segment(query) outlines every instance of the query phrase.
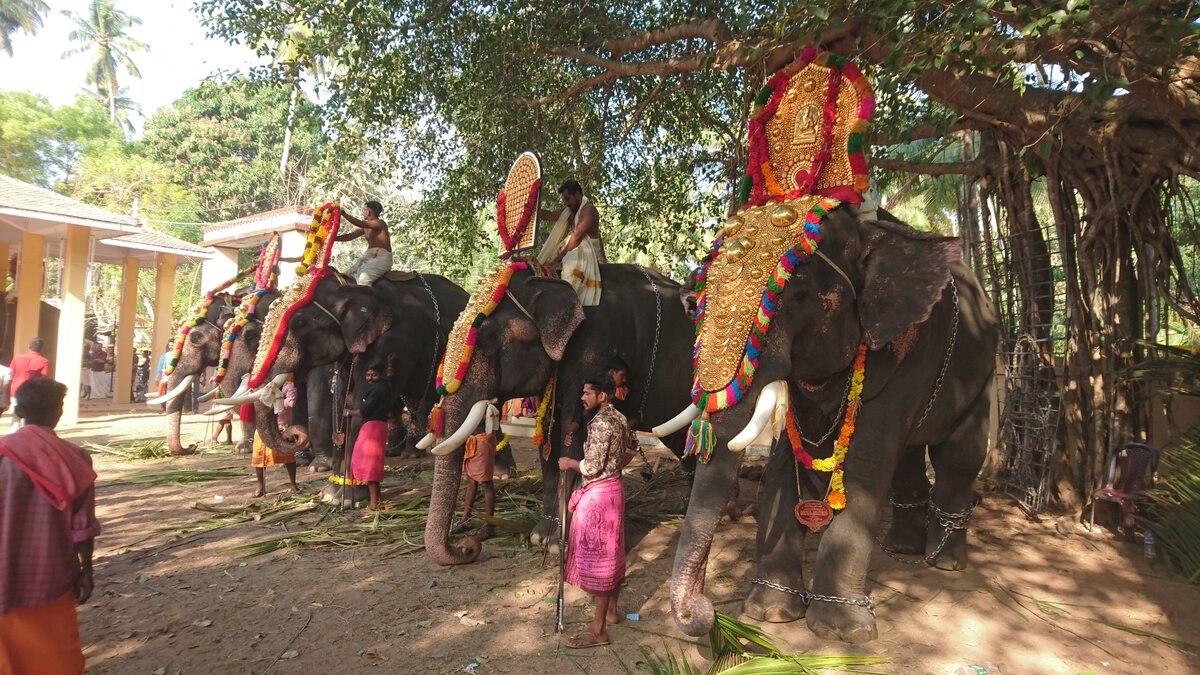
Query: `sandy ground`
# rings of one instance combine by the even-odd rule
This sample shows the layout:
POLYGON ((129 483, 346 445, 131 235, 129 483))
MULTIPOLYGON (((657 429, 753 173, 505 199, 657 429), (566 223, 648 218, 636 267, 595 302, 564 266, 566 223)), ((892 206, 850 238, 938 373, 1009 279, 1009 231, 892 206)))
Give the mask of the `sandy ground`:
MULTIPOLYGON (((621 612, 637 613, 640 619, 610 628, 613 647, 568 652, 553 630, 558 560, 509 537, 489 541, 477 564, 442 568, 402 544, 324 550, 293 548, 246 559, 230 548, 305 528, 317 517, 279 525, 253 521, 184 538, 155 530, 209 518, 193 504, 232 508, 249 503, 253 487, 247 458, 229 453, 137 462, 96 455, 98 515, 105 529, 96 547, 96 591, 79 613, 89 673, 326 673, 347 670, 407 673, 646 672, 642 647, 662 655, 668 648, 702 665, 706 650, 679 632, 670 617, 667 591, 679 521, 630 523, 628 583, 621 596, 621 612), (147 486, 118 481, 139 470, 245 467, 247 477, 181 486, 147 486)), ((1119 541, 1106 531, 1088 533, 1067 518, 1028 521, 1005 497, 988 496, 977 509, 970 530, 972 568, 959 574, 898 564, 877 550, 871 569, 872 593, 878 606, 879 640, 860 647, 820 641, 801 622, 763 626, 794 651, 879 654, 893 659, 877 671, 900 673, 1192 673, 1200 671, 1200 655, 1100 623, 1106 621, 1186 642, 1200 642, 1200 590, 1150 568, 1139 545, 1119 541)), ((736 615, 753 574, 755 524, 739 521, 720 527, 709 564, 708 591, 720 610, 736 615)), ((59 431, 71 441, 115 442, 162 437, 166 423, 139 407, 87 402, 81 425, 59 431)), ((567 617, 572 634, 583 628, 585 596, 568 586, 567 617)), ((391 480, 390 496, 420 494, 419 468, 391 480)), ((204 417, 187 416, 184 442, 199 441, 206 430, 204 417)), ((270 469, 268 501, 284 484, 283 469, 270 469)), ((525 442, 515 448, 522 468, 535 465, 531 448, 525 442)), ((360 512, 324 516, 324 524, 363 518, 360 512)), ((324 477, 301 470, 313 493, 324 477)), ((672 500, 681 501, 680 481, 669 481, 672 500)), ((743 500, 755 495, 756 484, 744 483, 743 500)), ((627 486, 641 481, 633 464, 627 486)))

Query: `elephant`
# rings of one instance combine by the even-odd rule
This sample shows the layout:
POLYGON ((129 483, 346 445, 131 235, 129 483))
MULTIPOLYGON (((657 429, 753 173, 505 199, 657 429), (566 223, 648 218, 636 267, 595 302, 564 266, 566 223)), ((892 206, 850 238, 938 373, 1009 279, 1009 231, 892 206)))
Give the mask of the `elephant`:
POLYGON ((196 443, 183 448, 180 438, 180 426, 186 391, 205 368, 216 366, 219 361, 223 332, 221 327, 232 311, 226 295, 222 294, 215 297, 207 309, 202 322, 190 329, 186 336, 182 350, 174 368, 168 379, 167 392, 161 396, 148 400, 147 405, 165 404, 168 421, 167 445, 171 455, 190 455, 196 451, 196 443))
MULTIPOLYGON (((248 320, 239 331, 230 349, 229 361, 224 375, 218 386, 220 397, 210 414, 217 412, 218 407, 222 413, 227 409, 220 405, 221 399, 228 399, 242 394, 243 379, 251 373, 263 329, 263 323, 271 305, 279 296, 278 292, 266 291, 254 306, 254 311, 249 315, 248 320)), ((238 452, 248 453, 252 450, 250 441, 254 432, 254 422, 242 422, 242 439, 238 445, 238 452)))
MULTIPOLYGON (((866 577, 881 514, 890 494, 896 508, 884 546, 898 553, 926 554, 931 565, 955 571, 967 566, 965 522, 972 502, 972 485, 985 459, 998 326, 995 312, 975 275, 962 263, 960 240, 917 232, 881 211, 881 220, 860 222, 845 204, 824 217, 818 256, 797 267, 779 300, 751 386, 741 404, 713 414, 711 422, 717 441, 710 463, 698 467, 674 562, 670 596, 674 620, 687 635, 703 636, 714 623, 713 604, 703 593, 708 555, 723 506, 736 488, 741 449, 765 428, 775 395, 789 396, 798 428, 817 438, 827 427, 836 434, 858 345, 867 345, 861 406, 843 465, 846 503, 821 536, 809 593, 803 573, 804 529, 792 512, 801 498, 820 500, 826 493, 827 477, 799 468, 786 435, 774 446, 762 487, 754 583, 744 603, 744 612, 753 619, 784 623, 804 617, 812 632, 824 638, 860 643, 877 637, 875 618, 866 591, 866 577), (932 492, 925 471, 926 449, 938 478, 932 492)), ((806 449, 819 458, 832 454, 833 439, 806 449)), ((699 414, 694 407, 683 423, 699 414)))
MULTIPOLYGON (((583 307, 568 282, 536 275, 528 269, 513 272, 505 297, 479 326, 474 353, 460 388, 443 399, 444 430, 456 430, 432 450, 436 458, 425 544, 429 556, 440 565, 472 563, 482 550, 479 541, 468 537, 458 546, 451 546, 447 538, 456 506, 465 437, 477 426, 488 401, 542 395, 551 377, 556 379, 553 414, 556 421, 546 432, 552 450, 542 455, 543 517, 530 538, 535 544, 547 541, 554 530, 559 477, 558 459, 568 432, 564 421, 583 418, 580 397, 583 382, 600 370, 609 358, 619 356, 629 367, 627 400, 643 408, 639 425, 647 430, 689 401, 693 325, 682 300, 686 292, 674 281, 633 264, 601 264, 602 292, 598 306, 583 307)), ((577 458, 582 458, 582 432, 566 452, 577 458)), ((683 433, 665 441, 678 452, 683 448, 683 433)))
MULTIPOLYGON (((397 415, 406 406, 419 424, 426 419, 434 403, 434 372, 453 321, 466 305, 467 292, 443 276, 418 273, 404 282, 382 278, 370 286, 357 285, 338 274, 319 280, 312 302, 294 311, 284 329, 284 341, 265 378, 274 380, 291 373, 308 373, 309 425, 340 422, 333 418, 333 397, 330 393, 330 371, 351 357, 356 359, 354 391, 362 391, 365 366, 377 359, 389 365, 397 415)), ((330 433, 296 424, 281 432, 273 408, 256 400, 256 426, 265 443, 280 453, 293 453, 307 448, 314 432, 324 439, 330 433)), ((338 458, 323 454, 318 445, 313 467, 333 467, 338 458)), ((351 448, 358 423, 347 429, 346 442, 351 448)), ((246 394, 246 399, 254 399, 261 389, 246 394)))

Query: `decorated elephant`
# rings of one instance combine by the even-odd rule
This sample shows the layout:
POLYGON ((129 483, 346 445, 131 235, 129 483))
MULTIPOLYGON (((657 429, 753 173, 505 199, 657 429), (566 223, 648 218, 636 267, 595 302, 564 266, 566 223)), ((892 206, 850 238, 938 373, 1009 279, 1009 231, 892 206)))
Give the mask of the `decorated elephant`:
POLYGON ((163 395, 147 400, 148 405, 166 405, 165 412, 168 421, 167 444, 172 455, 189 455, 195 452, 196 444, 183 448, 180 438, 180 425, 186 393, 194 381, 207 368, 217 366, 220 357, 224 322, 230 316, 232 308, 225 294, 214 294, 197 307, 192 319, 187 322, 182 336, 177 336, 174 342, 173 364, 164 376, 168 377, 167 390, 163 395))
POLYGON ((761 496, 756 573, 743 608, 751 618, 787 622, 803 617, 820 637, 861 643, 878 633, 867 585, 868 566, 888 494, 896 507, 885 545, 897 553, 924 554, 918 562, 956 571, 967 565, 966 526, 972 501, 972 484, 984 461, 998 330, 994 312, 975 275, 962 263, 959 239, 917 232, 884 214, 881 221, 866 216, 867 177, 861 142, 875 102, 862 74, 843 58, 811 51, 771 78, 757 98, 750 124, 750 160, 739 210, 726 224, 701 275, 692 406, 658 432, 666 435, 685 425, 710 461, 698 468, 674 563, 670 594, 675 621, 690 636, 704 635, 714 623, 713 604, 703 594, 708 556, 723 506, 736 488, 740 451, 769 426, 779 439, 770 458, 761 496), (810 588, 803 576, 804 527, 822 533, 810 588), (926 477, 926 451, 937 475, 932 491, 926 477))
MULTIPOLYGON (((354 377, 360 381, 366 366, 375 358, 389 365, 397 415, 407 404, 410 414, 422 425, 434 403, 433 376, 453 320, 466 304, 467 293, 442 276, 414 273, 404 280, 384 277, 371 286, 359 286, 331 270, 317 282, 310 298, 300 304, 287 294, 274 306, 264 326, 264 339, 273 341, 260 348, 256 388, 237 400, 254 400, 256 427, 266 444, 280 453, 293 453, 308 448, 313 428, 295 423, 284 431, 278 427, 275 409, 258 398, 273 382, 280 386, 289 374, 313 372, 308 377, 309 425, 330 423, 330 429, 341 422, 334 418, 334 397, 329 396, 331 370, 313 371, 319 368, 337 368, 343 381, 350 369, 344 365, 351 358, 355 359, 354 377)), ((314 446, 313 466, 329 467, 338 459, 321 453, 324 438, 314 446)), ((355 424, 348 431, 347 444, 353 444, 355 424)), ((362 382, 355 382, 355 390, 361 391, 362 382)))
MULTIPOLYGON (((220 404, 222 400, 242 395, 248 388, 246 381, 250 374, 262 334, 262 326, 270 306, 279 296, 278 292, 267 290, 251 306, 246 298, 235 310, 234 315, 225 326, 220 360, 218 364, 217 402, 207 414, 225 414, 229 408, 220 404)), ((254 422, 242 422, 242 439, 238 445, 239 452, 251 452, 250 440, 254 432, 254 422)))
MULTIPOLYGON (((536 274, 530 263, 503 264, 482 281, 455 330, 442 367, 442 390, 452 389, 441 402, 443 430, 449 434, 432 451, 437 456, 425 543, 430 558, 442 565, 471 563, 482 550, 476 538, 465 539, 460 546, 450 546, 448 536, 456 505, 463 456, 462 443, 481 421, 489 402, 544 394, 549 382, 554 377, 553 405, 542 422, 551 451, 542 453, 543 519, 533 532, 533 542, 548 541, 557 509, 559 475, 558 462, 570 421, 583 417, 579 398, 583 383, 616 355, 629 366, 627 400, 640 415, 642 429, 664 421, 688 400, 693 325, 684 308, 679 283, 635 265, 601 264, 602 292, 599 305, 583 307, 569 283, 536 274), (455 345, 460 326, 473 327, 470 346, 455 345)), ((567 453, 582 458, 582 436, 579 432, 567 453)), ((682 449, 683 433, 666 441, 677 450, 682 449)))

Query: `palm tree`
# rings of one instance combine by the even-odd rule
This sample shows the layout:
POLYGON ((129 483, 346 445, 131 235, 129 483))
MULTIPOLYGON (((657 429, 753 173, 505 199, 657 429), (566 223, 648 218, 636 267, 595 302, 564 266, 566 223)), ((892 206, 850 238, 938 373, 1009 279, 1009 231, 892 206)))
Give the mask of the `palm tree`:
POLYGON ((302 22, 293 22, 286 27, 281 38, 274 45, 274 63, 283 68, 292 87, 279 170, 281 178, 286 185, 292 131, 297 103, 305 73, 311 73, 316 81, 318 90, 322 81, 336 76, 340 67, 334 59, 305 53, 303 42, 312 38, 313 32, 310 26, 302 22))
POLYGON ((125 34, 125 29, 142 24, 141 19, 116 8, 113 0, 91 0, 86 17, 63 9, 63 14, 74 21, 77 28, 68 35, 68 39, 81 45, 64 53, 63 58, 87 52, 92 52, 92 62, 85 80, 106 103, 110 113, 110 120, 116 125, 121 117, 118 99, 121 95, 121 88, 118 81, 118 68, 122 66, 131 77, 141 78, 140 72, 131 57, 131 53, 148 50, 147 45, 125 34))
POLYGON ((0 0, 0 47, 12 57, 13 52, 10 37, 18 28, 32 36, 42 25, 42 14, 48 11, 48 6, 41 0, 0 0))
POLYGON ((121 87, 115 97, 110 100, 106 95, 84 88, 82 95, 96 101, 101 105, 107 107, 111 105, 110 116, 115 108, 114 125, 128 134, 133 133, 134 127, 130 117, 133 112, 143 117, 139 106, 127 94, 127 88, 121 87))

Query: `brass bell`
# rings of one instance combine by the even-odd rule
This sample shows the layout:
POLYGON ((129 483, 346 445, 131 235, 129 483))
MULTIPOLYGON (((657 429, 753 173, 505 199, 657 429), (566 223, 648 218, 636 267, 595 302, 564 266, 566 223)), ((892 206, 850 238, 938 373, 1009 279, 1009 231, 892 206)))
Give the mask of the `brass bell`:
POLYGON ((797 218, 797 213, 794 208, 784 203, 773 208, 770 214, 770 219, 773 225, 777 227, 788 227, 794 223, 797 218))

